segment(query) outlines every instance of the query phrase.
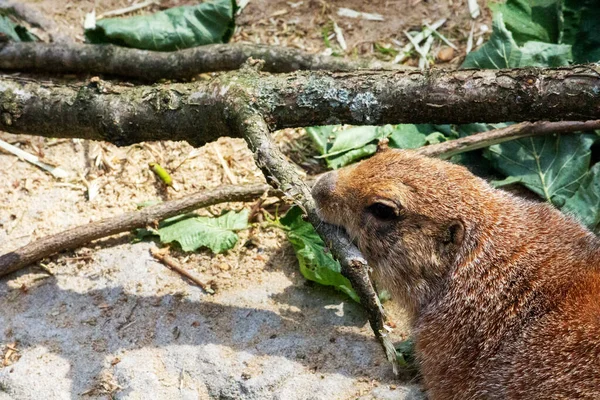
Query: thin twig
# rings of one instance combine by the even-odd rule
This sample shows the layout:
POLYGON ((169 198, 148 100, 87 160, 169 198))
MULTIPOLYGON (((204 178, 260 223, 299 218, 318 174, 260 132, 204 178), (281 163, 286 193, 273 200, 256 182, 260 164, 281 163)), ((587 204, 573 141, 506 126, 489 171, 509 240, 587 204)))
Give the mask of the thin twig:
POLYGON ((153 246, 150 250, 151 255, 156 259, 160 261, 169 268, 175 272, 185 277, 197 285, 201 288, 206 292, 210 294, 214 294, 214 290, 210 288, 209 284, 204 282, 200 279, 192 274, 188 271, 181 267, 177 260, 172 257, 165 252, 160 250, 157 246, 153 246))
POLYGON ((41 161, 38 157, 27 152, 0 139, 0 148, 16 156, 21 159, 26 161, 48 172, 52 175, 57 178, 64 178, 68 177, 68 173, 60 167, 54 166, 41 161))
POLYGON ((458 51, 458 48, 452 43, 443 35, 437 31, 434 27, 427 23, 425 23, 425 26, 431 30, 433 34, 437 36, 439 38, 450 47, 458 51))
POLYGON ((473 37, 475 24, 472 21, 470 32, 467 40, 466 51, 465 49, 466 54, 469 54, 471 51, 473 47, 473 37))
POLYGON ((543 121, 533 122, 523 122, 505 127, 476 134, 462 138, 441 143, 420 148, 416 151, 423 155, 446 159, 458 154, 486 147, 500 143, 525 137, 538 136, 557 133, 563 134, 600 129, 600 120, 592 120, 590 121, 570 121, 548 122, 543 121))
POLYGON ((119 9, 108 11, 102 14, 98 15, 97 19, 99 19, 127 14, 144 8, 155 4, 159 4, 159 2, 155 0, 150 0, 143 2, 131 5, 131 6, 119 9))
MULTIPOLYGON (((428 27, 409 39, 409 43, 402 48, 400 52, 392 62, 392 64, 397 64, 403 62, 408 56, 410 52, 413 48, 413 43, 420 43, 431 35, 434 32, 428 27)), ((438 20, 431 25, 434 29, 437 29, 443 25, 446 21, 446 18, 438 20)))
POLYGON ((213 148, 218 159, 224 171, 224 172, 231 184, 236 185, 238 183, 236 178, 231 171, 226 160, 224 158, 222 154, 219 149, 219 146, 216 142, 213 146, 213 148))

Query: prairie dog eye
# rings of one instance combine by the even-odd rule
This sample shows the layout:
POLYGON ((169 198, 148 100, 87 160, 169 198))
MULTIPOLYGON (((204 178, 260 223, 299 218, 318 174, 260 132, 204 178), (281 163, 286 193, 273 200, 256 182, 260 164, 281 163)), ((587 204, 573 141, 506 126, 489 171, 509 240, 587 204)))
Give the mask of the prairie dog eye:
POLYGON ((376 218, 383 221, 388 221, 396 218, 399 216, 399 212, 398 208, 395 204, 386 202, 379 201, 372 204, 366 208, 366 211, 373 215, 376 218))

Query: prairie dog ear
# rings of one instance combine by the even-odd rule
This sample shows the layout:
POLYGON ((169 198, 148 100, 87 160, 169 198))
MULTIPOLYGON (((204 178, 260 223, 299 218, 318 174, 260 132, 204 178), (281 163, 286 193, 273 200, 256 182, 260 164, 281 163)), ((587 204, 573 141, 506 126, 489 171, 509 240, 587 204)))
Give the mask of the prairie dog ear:
POLYGON ((445 245, 449 245, 460 246, 464 240, 465 234, 465 228, 463 223, 459 220, 452 220, 447 226, 444 235, 444 239, 443 241, 445 245))

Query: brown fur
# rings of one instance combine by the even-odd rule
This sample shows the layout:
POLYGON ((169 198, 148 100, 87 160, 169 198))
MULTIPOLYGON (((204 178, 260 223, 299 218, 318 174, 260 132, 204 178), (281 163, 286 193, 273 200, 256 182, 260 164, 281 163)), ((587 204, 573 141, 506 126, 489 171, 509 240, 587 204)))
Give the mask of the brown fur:
POLYGON ((344 227, 374 268, 375 281, 390 290, 409 311, 415 336, 417 355, 429 399, 600 399, 600 240, 591 232, 549 205, 527 201, 491 187, 462 167, 409 152, 387 150, 354 166, 324 176, 315 186, 313 193, 323 220, 344 227), (375 217, 373 203, 381 203, 398 214, 387 219, 375 217))

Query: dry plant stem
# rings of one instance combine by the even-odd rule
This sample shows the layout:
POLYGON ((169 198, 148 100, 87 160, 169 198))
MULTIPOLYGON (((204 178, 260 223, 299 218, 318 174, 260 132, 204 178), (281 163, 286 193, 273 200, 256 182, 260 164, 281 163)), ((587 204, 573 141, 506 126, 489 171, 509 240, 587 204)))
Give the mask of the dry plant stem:
POLYGON ((234 73, 223 74, 212 80, 185 84, 123 87, 100 81, 81 86, 53 85, 10 78, 0 79, 0 130, 14 133, 31 134, 49 137, 73 137, 106 141, 119 145, 156 140, 186 140, 196 147, 224 136, 241 137, 242 133, 231 128, 230 104, 242 95, 255 110, 264 117, 271 131, 281 128, 346 123, 355 125, 397 123, 456 123, 552 120, 590 120, 600 118, 600 65, 567 68, 545 69, 431 71, 364 71, 348 73, 311 72, 271 75, 243 69, 234 73))
POLYGON ((183 268, 176 259, 167 254, 162 252, 156 247, 152 247, 150 250, 151 255, 156 259, 160 261, 169 268, 179 274, 185 277, 194 283, 208 293, 215 293, 206 283, 183 268))
POLYGON ((11 252, 0 256, 0 277, 11 273, 53 254, 63 250, 76 248, 97 239, 138 228, 142 228, 161 220, 200 208, 225 202, 251 201, 267 192, 271 195, 278 195, 278 192, 268 185, 258 184, 243 186, 225 186, 217 189, 196 193, 182 199, 172 201, 121 215, 78 227, 42 238, 11 252))
POLYGON ((476 134, 462 138, 420 148, 416 152, 423 155, 447 159, 458 154, 486 147, 508 141, 526 137, 539 136, 550 134, 560 134, 594 130, 600 129, 600 120, 592 120, 590 121, 569 121, 549 122, 543 121, 533 122, 524 122, 493 130, 476 134))
POLYGON ((265 60, 264 71, 278 73, 307 70, 351 71, 359 69, 383 69, 396 70, 402 67, 377 61, 350 61, 334 57, 312 54, 291 48, 237 43, 208 45, 171 52, 163 52, 135 49, 110 45, 97 45, 73 43, 59 45, 36 42, 25 43, 19 42, 9 42, 0 46, 0 69, 52 73, 62 73, 101 74, 131 78, 146 81, 156 81, 160 79, 190 79, 201 73, 236 70, 240 68, 249 58, 265 60))
POLYGON ((238 129, 244 132, 244 136, 255 157, 256 163, 270 183, 291 197, 304 211, 308 220, 323 239, 334 257, 340 262, 342 274, 347 278, 358 295, 367 313, 371 327, 385 350, 388 360, 392 362, 396 372, 396 353, 393 345, 387 336, 385 325, 385 314, 368 274, 369 266, 360 252, 343 231, 331 225, 324 223, 317 214, 316 207, 308 186, 302 179, 295 167, 290 163, 272 140, 267 124, 261 116, 251 111, 246 110, 241 112, 238 118, 238 129))

